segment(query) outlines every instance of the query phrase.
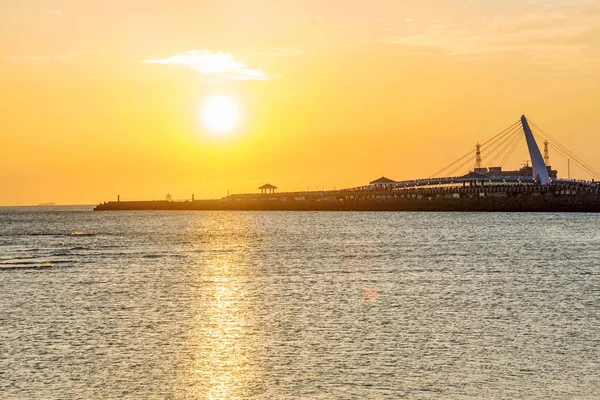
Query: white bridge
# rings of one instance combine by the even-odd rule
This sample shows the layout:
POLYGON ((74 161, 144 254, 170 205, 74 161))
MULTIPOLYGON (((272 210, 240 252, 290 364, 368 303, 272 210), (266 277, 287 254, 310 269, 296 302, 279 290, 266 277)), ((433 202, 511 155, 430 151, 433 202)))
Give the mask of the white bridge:
POLYGON ((535 129, 533 131, 527 118, 523 115, 518 121, 483 144, 476 146, 476 150, 468 153, 428 178, 402 181, 393 181, 383 177, 379 180, 371 182, 370 188, 402 189, 407 188, 456 185, 469 186, 484 186, 492 184, 521 184, 538 185, 563 184, 591 188, 598 188, 597 182, 593 179, 588 181, 552 178, 547 163, 549 159, 548 146, 551 142, 556 150, 571 162, 596 179, 600 178, 600 173, 563 146, 536 125, 532 123, 535 129), (531 160, 531 176, 516 175, 512 176, 508 175, 496 176, 492 173, 486 173, 488 168, 482 168, 482 163, 485 158, 490 166, 496 161, 502 166, 508 159, 524 136, 531 160), (545 148, 543 157, 535 138, 544 140, 545 148), (455 172, 463 170, 467 169, 467 174, 452 176, 455 172), (480 148, 484 148, 483 153, 480 148))
MULTIPOLYGON (((475 174, 474 173, 463 176, 436 178, 428 178, 395 182, 395 183, 387 185, 387 188, 410 188, 428 186, 438 186, 464 184, 482 185, 503 183, 508 184, 540 184, 540 182, 532 177, 516 176, 497 177, 475 174)), ((593 181, 585 181, 565 179, 553 179, 549 178, 548 184, 556 183, 565 184, 571 184, 576 186, 589 187, 597 187, 597 182, 593 181)))

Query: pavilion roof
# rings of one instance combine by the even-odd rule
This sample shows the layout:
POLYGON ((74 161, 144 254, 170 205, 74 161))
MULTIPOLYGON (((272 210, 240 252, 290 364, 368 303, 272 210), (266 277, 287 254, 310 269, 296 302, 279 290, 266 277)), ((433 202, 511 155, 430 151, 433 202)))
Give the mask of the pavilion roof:
POLYGON ((374 181, 370 182, 370 184, 387 184, 398 183, 395 181, 390 179, 383 176, 382 177, 374 181))
POLYGON ((260 187, 258 188, 260 189, 277 189, 277 187, 268 183, 264 185, 260 187))

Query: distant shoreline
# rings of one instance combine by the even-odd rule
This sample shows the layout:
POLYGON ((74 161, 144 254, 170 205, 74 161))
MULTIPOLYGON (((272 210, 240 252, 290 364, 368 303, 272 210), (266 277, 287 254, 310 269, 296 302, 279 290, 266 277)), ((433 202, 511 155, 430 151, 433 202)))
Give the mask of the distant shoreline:
POLYGON ((0 205, 0 208, 55 208, 78 207, 89 207, 92 209, 97 205, 93 204, 61 204, 47 205, 39 204, 37 205, 0 205))

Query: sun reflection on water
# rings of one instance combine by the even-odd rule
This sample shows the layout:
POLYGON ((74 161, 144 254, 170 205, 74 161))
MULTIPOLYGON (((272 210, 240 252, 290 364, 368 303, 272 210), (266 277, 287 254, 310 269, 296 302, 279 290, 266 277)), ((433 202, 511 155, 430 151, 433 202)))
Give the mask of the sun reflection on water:
MULTIPOLYGON (((189 335, 190 348, 193 359, 184 375, 186 394, 190 398, 224 399, 237 398, 252 398, 262 393, 262 370, 259 362, 260 343, 256 342, 257 321, 252 296, 251 268, 248 264, 243 237, 223 237, 216 234, 200 245, 205 249, 198 256, 197 276, 192 278, 197 282, 197 291, 196 304, 192 306, 197 308, 194 325, 189 335)), ((243 226, 237 226, 243 230, 243 226)))
POLYGON ((197 326, 194 333, 195 361, 190 378, 193 382, 192 396, 213 399, 224 399, 250 396, 260 377, 260 371, 254 359, 256 349, 251 340, 251 330, 254 323, 251 310, 249 306, 243 279, 244 268, 224 262, 205 264, 204 276, 209 278, 204 282, 204 292, 200 297, 204 323, 197 326))

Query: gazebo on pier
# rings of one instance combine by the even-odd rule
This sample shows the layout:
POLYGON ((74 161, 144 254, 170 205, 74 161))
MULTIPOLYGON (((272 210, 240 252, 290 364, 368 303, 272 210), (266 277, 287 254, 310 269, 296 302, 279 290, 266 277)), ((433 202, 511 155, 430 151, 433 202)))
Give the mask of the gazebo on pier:
POLYGON ((375 188, 378 189, 387 189, 393 187, 397 182, 383 176, 382 177, 378 179, 371 182, 370 181, 370 186, 375 188))
POLYGON ((264 185, 258 188, 260 189, 262 194, 275 193, 277 187, 268 183, 264 185))

